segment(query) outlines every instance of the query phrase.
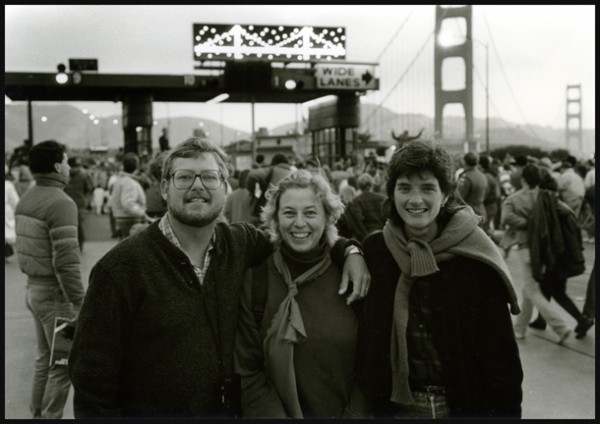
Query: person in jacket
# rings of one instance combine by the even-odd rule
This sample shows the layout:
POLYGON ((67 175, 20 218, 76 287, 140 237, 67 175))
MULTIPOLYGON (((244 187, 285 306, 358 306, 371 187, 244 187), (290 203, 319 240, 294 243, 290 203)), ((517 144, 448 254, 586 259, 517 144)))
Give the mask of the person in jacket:
POLYGON ((130 230, 135 224, 148 222, 152 222, 153 219, 148 216, 147 211, 146 196, 142 186, 135 177, 134 173, 139 166, 139 157, 134 153, 131 152, 124 155, 122 161, 122 168, 112 186, 110 197, 111 210, 115 220, 115 226, 117 234, 121 240, 129 235, 130 230))
POLYGON ((558 225, 558 218, 554 219, 555 223, 549 226, 546 221, 547 212, 552 212, 550 203, 554 197, 546 191, 540 192, 539 185, 542 177, 540 170, 536 165, 528 164, 522 170, 522 188, 506 198, 502 206, 502 222, 507 228, 499 244, 506 252, 506 262, 515 281, 522 285, 521 313, 516 319, 514 327, 515 336, 519 339, 524 339, 528 325, 532 317, 534 305, 546 322, 558 336, 558 343, 562 345, 572 331, 562 317, 556 305, 551 303, 544 297, 539 284, 543 277, 543 268, 552 268, 560 251, 564 249, 564 241, 558 225), (539 195, 546 204, 537 203, 539 195))
POLYGON ((65 193, 69 195, 75 202, 78 208, 78 239, 80 247, 82 251, 85 240, 85 236, 83 224, 85 216, 85 212, 90 202, 90 198, 94 189, 92 178, 84 168, 80 159, 76 157, 71 157, 69 160, 69 165, 71 168, 69 181, 65 189, 65 193))
POLYGON ((239 186, 228 195, 224 211, 225 218, 231 223, 238 222, 244 222, 251 223, 253 222, 253 218, 251 214, 251 204, 252 198, 246 187, 246 181, 250 170, 247 169, 240 172, 239 179, 239 186))
POLYGON ((16 244, 19 267, 27 276, 26 303, 33 316, 36 330, 37 350, 33 385, 30 404, 30 411, 33 418, 43 418, 58 419, 62 417, 65 404, 69 395, 70 381, 67 367, 63 364, 50 364, 50 358, 55 317, 75 318, 84 298, 84 289, 81 278, 79 245, 77 238, 78 212, 76 204, 64 191, 69 179, 69 165, 65 146, 52 140, 33 145, 29 153, 29 162, 36 184, 24 193, 16 207, 15 214, 17 239, 16 244))
POLYGON ((14 255, 14 246, 16 241, 15 222, 15 218, 14 214, 16 206, 19 200, 19 196, 13 183, 9 178, 10 173, 7 165, 5 165, 5 261, 8 261, 10 257, 14 255))
POLYGON ((558 178, 557 184, 560 197, 573 211, 578 218, 579 214, 584 201, 585 189, 583 178, 575 171, 575 167, 577 164, 577 159, 573 156, 569 155, 562 163, 562 171, 558 178))
POLYGON ((497 223, 497 217, 499 210, 501 195, 500 182, 498 176, 494 172, 492 165, 488 156, 483 155, 479 157, 479 164, 483 173, 487 180, 487 187, 484 201, 484 205, 486 213, 486 219, 482 227, 488 235, 492 236, 498 228, 495 223, 497 223))
MULTIPOLYGON (((567 279, 582 274, 585 270, 585 259, 583 253, 582 235, 577 218, 571 208, 558 197, 556 181, 544 165, 539 165, 541 176, 539 187, 540 191, 537 202, 544 205, 534 208, 530 219, 532 223, 544 223, 547 229, 548 237, 537 242, 537 246, 542 246, 548 248, 533 250, 541 257, 532 259, 533 264, 544 263, 545 268, 539 281, 541 293, 549 300, 552 298, 568 313, 578 322, 578 328, 590 327, 589 320, 578 308, 567 293, 567 279), (537 216, 538 212, 544 216, 537 216)), ((529 323, 529 327, 542 330, 546 329, 546 322, 539 312, 537 318, 529 323)))
POLYGON ((257 168, 251 170, 247 177, 246 183, 246 187, 252 199, 252 213, 254 225, 260 225, 260 212, 266 201, 264 195, 270 186, 277 184, 280 180, 291 172, 291 167, 288 160, 285 155, 279 153, 273 156, 270 166, 257 168))
POLYGON ((18 177, 14 184, 18 194, 21 198, 26 191, 36 183, 32 175, 31 169, 30 169, 29 165, 21 164, 18 168, 18 177))
POLYGON ((363 248, 373 284, 365 301, 364 319, 360 321, 358 346, 359 380, 369 406, 370 415, 375 418, 460 418, 521 417, 523 371, 512 327, 511 314, 519 311, 510 275, 498 248, 478 225, 481 218, 456 194, 451 157, 443 148, 418 140, 406 144, 395 151, 388 165, 386 210, 388 218, 382 231, 372 234, 363 241, 363 248))
MULTIPOLYGON (((192 137, 171 149, 163 166, 161 190, 168 207, 165 215, 141 231, 123 240, 102 257, 91 270, 88 290, 81 310, 69 361, 69 368, 74 390, 74 418, 211 418, 236 416, 232 401, 237 397, 233 369, 234 336, 237 328, 242 278, 246 269, 265 260, 273 250, 268 235, 245 223, 228 224, 219 220, 228 192, 226 181, 229 174, 226 154, 215 143, 192 137)), ((340 289, 345 298, 349 280, 353 281, 353 290, 346 300, 351 302, 360 297, 369 278, 361 255, 353 254, 344 259, 344 251, 352 247, 342 239, 332 250, 332 260, 345 266, 340 289)))
POLYGON ((361 241, 371 233, 382 229, 385 222, 384 216, 382 212, 382 204, 385 199, 384 194, 373 192, 375 181, 373 177, 368 173, 364 173, 357 179, 360 194, 353 199, 347 207, 342 216, 338 224, 342 229, 342 234, 354 238, 361 241))
POLYGON ((322 175, 299 169, 291 173, 267 192, 268 201, 261 216, 277 249, 259 269, 253 268, 246 274, 242 292, 240 317, 234 355, 235 371, 241 375, 242 399, 242 410, 244 418, 337 418, 359 416, 358 405, 351 405, 351 397, 359 398, 355 381, 355 358, 358 318, 356 313, 337 293, 341 278, 341 269, 331 261, 329 252, 337 237, 336 222, 343 210, 343 204, 322 175), (255 284, 263 285, 265 291, 264 312, 258 320, 255 315, 255 284))
POLYGON ((483 218, 480 225, 484 227, 487 220, 487 215, 484 203, 485 198, 488 188, 488 181, 486 177, 478 167, 479 157, 475 152, 467 152, 463 159, 465 165, 465 169, 460 176, 458 182, 458 192, 465 203, 472 207, 475 213, 483 218))
POLYGON ((162 217, 167 212, 166 203, 162 196, 161 191, 162 167, 167 154, 165 151, 160 151, 150 162, 148 167, 149 169, 149 174, 151 181, 150 185, 145 190, 147 210, 147 214, 150 218, 154 219, 162 217))

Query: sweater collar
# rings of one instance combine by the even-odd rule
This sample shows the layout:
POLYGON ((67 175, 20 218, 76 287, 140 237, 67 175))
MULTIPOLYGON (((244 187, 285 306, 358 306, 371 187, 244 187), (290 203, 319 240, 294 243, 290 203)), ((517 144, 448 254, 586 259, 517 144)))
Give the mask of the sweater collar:
POLYGON ((36 181, 36 185, 40 186, 51 187, 57 187, 63 189, 65 188, 69 181, 69 177, 64 176, 58 173, 37 173, 33 174, 35 181, 36 181))

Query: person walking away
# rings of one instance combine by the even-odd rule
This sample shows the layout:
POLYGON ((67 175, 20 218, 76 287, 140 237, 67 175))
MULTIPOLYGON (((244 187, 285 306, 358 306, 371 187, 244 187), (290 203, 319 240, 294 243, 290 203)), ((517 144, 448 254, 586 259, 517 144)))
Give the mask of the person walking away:
POLYGON ((76 203, 63 191, 68 182, 70 168, 65 146, 52 140, 33 145, 29 153, 29 162, 36 184, 23 195, 15 209, 16 231, 16 243, 19 267, 27 276, 26 303, 33 316, 36 333, 37 352, 30 406, 30 413, 33 418, 61 419, 69 393, 70 383, 67 365, 61 364, 50 364, 51 345, 56 317, 76 318, 84 297, 84 289, 81 278, 79 245, 77 239, 78 209, 76 203))
POLYGON ((253 217, 251 213, 251 205, 252 199, 250 194, 246 188, 247 177, 250 171, 247 169, 240 172, 239 179, 239 186, 227 196, 226 204, 224 210, 224 214, 229 223, 242 222, 253 223, 253 217))
POLYGON ((499 211, 499 207, 501 196, 500 182, 498 176, 493 173, 489 157, 482 155, 479 159, 479 165, 487 180, 487 187, 484 202, 484 206, 486 213, 486 219, 483 224, 483 229, 488 235, 493 236, 494 234, 494 230, 499 230, 495 225, 499 211))
MULTIPOLYGON (((228 158, 221 148, 206 139, 191 138, 174 147, 164 163, 160 190, 167 203, 167 213, 148 227, 117 244, 94 265, 69 359, 69 368, 74 388, 74 418, 233 418, 237 410, 231 406, 241 392, 233 371, 234 339, 237 327, 242 280, 245 270, 264 261, 274 251, 268 235, 245 223, 230 224, 219 221, 229 188, 225 183, 229 175, 228 158)), ((349 303, 363 296, 369 277, 361 254, 350 254, 355 248, 349 240, 339 240, 332 250, 332 260, 344 266, 339 292, 349 303), (353 282, 352 294, 347 294, 349 280, 353 282)))
POLYGON ((497 247, 478 225, 480 218, 457 194, 451 156, 442 148, 416 139, 394 151, 388 166, 386 210, 387 221, 382 231, 371 234, 364 240, 363 248, 373 284, 365 301, 364 318, 360 322, 357 354, 360 386, 368 401, 370 416, 374 418, 464 418, 519 418, 521 414, 523 371, 515 338, 512 329, 511 314, 518 314, 519 310, 509 271, 497 247))
POLYGON ((83 250, 83 246, 85 241, 85 237, 83 225, 85 217, 86 210, 89 203, 89 199, 93 192, 94 188, 92 179, 83 167, 80 159, 76 157, 69 158, 70 174, 70 179, 64 191, 68 195, 74 200, 78 208, 78 238, 80 250, 83 250))
MULTIPOLYGON (((551 212, 550 217, 556 216, 558 229, 549 225, 551 231, 560 232, 565 247, 556 252, 556 256, 551 265, 546 268, 539 283, 542 294, 549 300, 553 297, 557 303, 578 322, 578 328, 588 326, 587 319, 579 310, 573 301, 568 295, 566 289, 568 278, 582 274, 585 270, 585 261, 583 250, 581 230, 577 218, 574 213, 564 202, 560 200, 557 191, 557 183, 546 165, 540 165, 541 180, 539 186, 540 190, 546 190, 552 194, 547 205, 551 212)), ((546 322, 539 312, 537 318, 529 324, 529 327, 542 330, 546 329, 546 322)))
POLYGON ((484 204, 488 184, 487 179, 483 173, 477 167, 479 159, 478 155, 473 152, 467 152, 464 157, 465 170, 458 179, 458 192, 465 203, 472 207, 475 213, 484 218, 479 225, 483 227, 488 218, 484 204))
POLYGON ((330 260, 330 250, 338 237, 335 223, 343 211, 343 204, 324 177, 306 170, 299 170, 291 173, 267 192, 268 199, 261 216, 277 249, 266 262, 246 272, 242 286, 241 310, 234 354, 234 369, 241 375, 242 398, 242 414, 244 418, 356 418, 365 413, 364 404, 355 384, 355 355, 357 339, 358 313, 362 305, 356 302, 350 307, 338 293, 342 270, 330 260), (253 295, 264 290, 262 305, 253 295), (263 314, 256 314, 260 306, 263 314))
POLYGON ((511 272, 513 279, 522 285, 521 308, 521 313, 516 319, 514 326, 515 336, 519 339, 524 339, 528 325, 531 319, 534 306, 557 335, 559 344, 563 343, 571 333, 571 329, 567 326, 555 304, 550 303, 543 295, 540 288, 541 274, 540 253, 545 248, 545 254, 541 254, 549 266, 553 265, 552 261, 565 246, 560 231, 553 230, 558 224, 548 224, 546 219, 551 195, 546 191, 540 190, 538 186, 541 180, 541 173, 537 165, 529 164, 522 169, 522 188, 509 196, 504 202, 502 208, 502 224, 508 227, 499 245, 506 251, 506 262, 511 272), (537 203, 539 194, 542 194, 544 202, 537 203), (539 234, 547 235, 544 241, 539 234), (536 230, 534 226, 544 227, 536 230))
POLYGON ((19 198, 14 185, 8 178, 10 174, 7 164, 5 167, 5 262, 14 255, 14 246, 16 241, 15 222, 15 218, 14 214, 19 198))
POLYGON ((115 225, 118 236, 120 240, 126 238, 129 234, 131 227, 139 223, 150 222, 153 220, 146 214, 146 198, 145 193, 140 183, 134 178, 133 174, 139 166, 139 157, 134 153, 131 152, 124 155, 122 161, 122 169, 119 173, 117 178, 113 184, 110 199, 111 209, 115 219, 115 225))
POLYGON ((364 173, 358 177, 358 186, 361 193, 352 200, 344 212, 340 221, 342 221, 348 230, 347 237, 352 237, 362 242, 369 234, 382 229, 385 222, 384 215, 382 211, 382 205, 385 198, 384 194, 372 192, 376 180, 368 173, 364 173))

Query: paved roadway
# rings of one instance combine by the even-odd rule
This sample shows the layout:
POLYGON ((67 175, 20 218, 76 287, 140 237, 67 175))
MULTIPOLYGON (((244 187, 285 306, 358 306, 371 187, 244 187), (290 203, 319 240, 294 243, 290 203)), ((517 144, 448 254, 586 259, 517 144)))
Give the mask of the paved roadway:
MULTIPOLYGON (((549 330, 529 330, 526 339, 518 341, 524 372, 524 383, 523 418, 538 419, 595 419, 595 329, 594 325, 584 340, 578 340, 571 336, 562 347, 557 344, 555 335, 549 330)), ((24 303, 25 289, 25 277, 19 270, 14 257, 5 266, 5 419, 29 418, 28 404, 33 375, 33 363, 35 355, 35 336, 32 318, 24 303)), ((107 215, 97 216, 90 214, 86 218, 86 230, 89 242, 84 245, 82 256, 82 271, 85 287, 92 265, 116 243, 110 239, 107 215)), ((568 293, 581 309, 595 253, 595 244, 585 244, 586 273, 568 281, 568 293)), ((65 410, 64 418, 73 418, 72 389, 65 410)), ((564 312, 565 319, 575 327, 575 320, 564 312)), ((517 282, 515 289, 520 296, 521 289, 517 282)))

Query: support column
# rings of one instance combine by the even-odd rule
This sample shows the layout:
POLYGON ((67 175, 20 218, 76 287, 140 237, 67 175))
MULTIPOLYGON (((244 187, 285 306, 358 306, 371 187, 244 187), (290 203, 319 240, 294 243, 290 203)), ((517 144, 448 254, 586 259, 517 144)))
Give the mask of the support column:
POLYGON ((125 96, 123 103, 124 151, 125 153, 132 152, 136 153, 140 157, 152 155, 152 134, 151 132, 153 124, 152 105, 153 100, 152 95, 143 93, 136 93, 125 96))

